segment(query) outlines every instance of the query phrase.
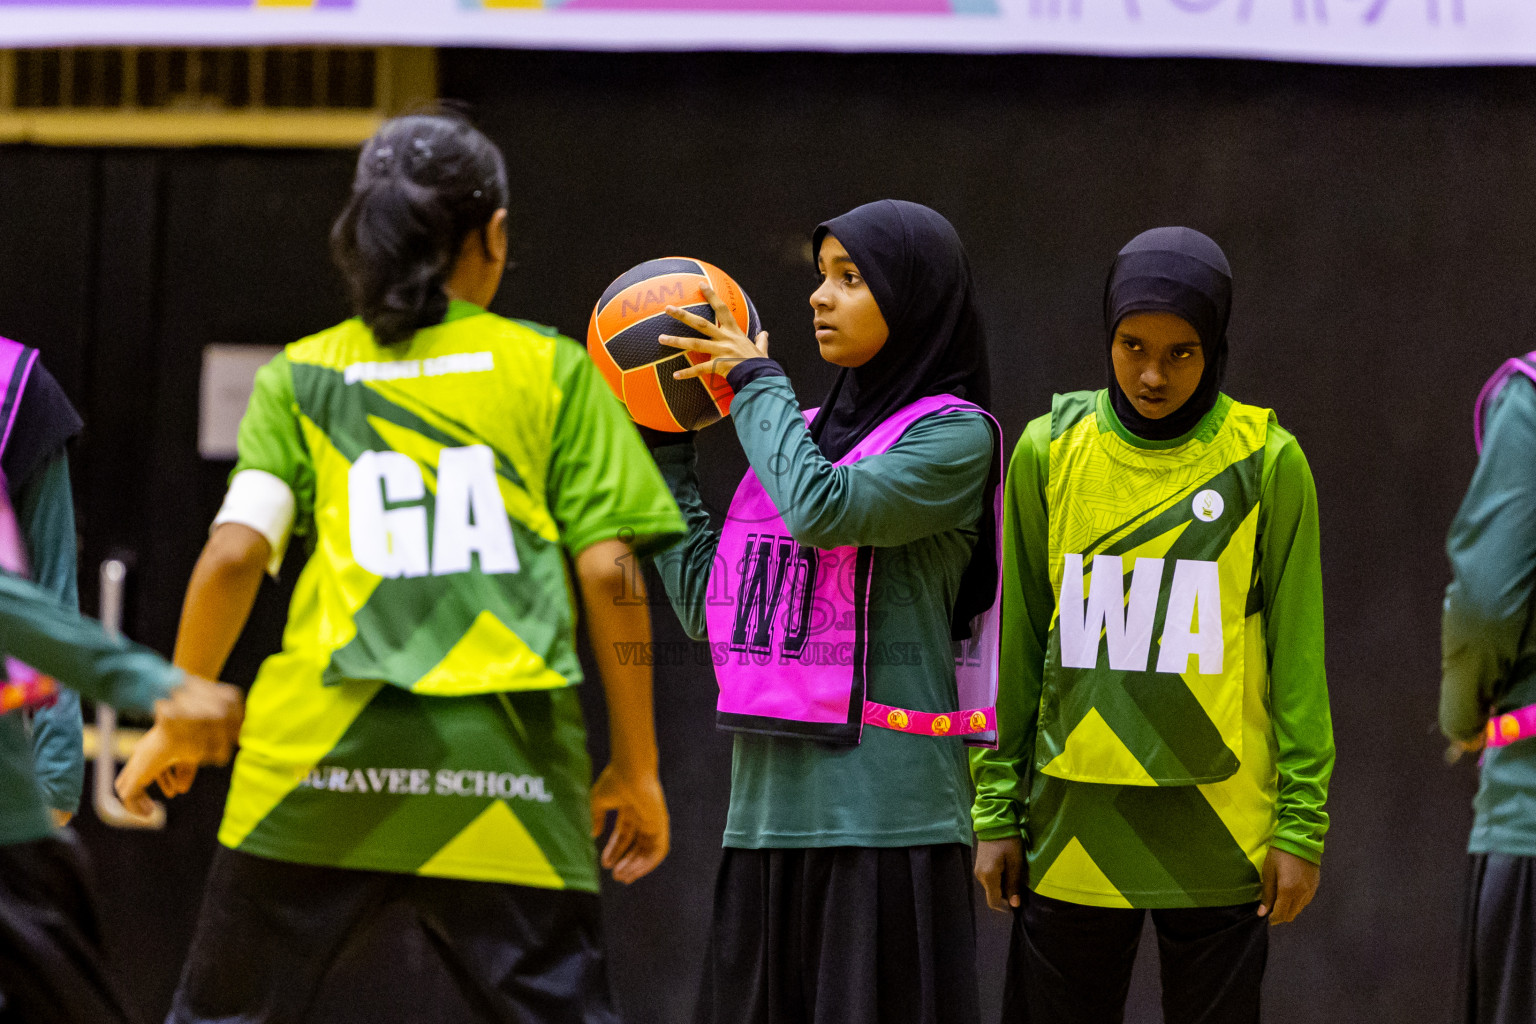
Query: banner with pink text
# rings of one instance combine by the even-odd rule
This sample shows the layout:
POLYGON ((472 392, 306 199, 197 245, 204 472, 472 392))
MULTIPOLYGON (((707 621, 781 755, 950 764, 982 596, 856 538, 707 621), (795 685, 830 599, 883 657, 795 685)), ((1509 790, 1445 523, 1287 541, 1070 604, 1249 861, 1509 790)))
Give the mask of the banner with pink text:
POLYGON ((0 47, 80 45, 385 45, 652 50, 746 49, 1020 52, 1246 57, 1341 63, 1421 65, 1536 62, 1536 0, 0 0, 0 47))

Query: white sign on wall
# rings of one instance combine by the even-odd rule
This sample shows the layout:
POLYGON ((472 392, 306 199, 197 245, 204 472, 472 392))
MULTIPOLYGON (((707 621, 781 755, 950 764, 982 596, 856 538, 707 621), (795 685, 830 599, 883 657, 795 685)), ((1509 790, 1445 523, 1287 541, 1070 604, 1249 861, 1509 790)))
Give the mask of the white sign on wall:
POLYGON ((0 0, 0 47, 71 45, 263 45, 280 43, 606 49, 752 49, 1041 52, 1098 54, 1227 56, 1370 64, 1536 63, 1536 0, 0 0))
POLYGON ((282 350, 278 346, 215 344, 204 347, 200 383, 198 448, 201 458, 213 460, 234 460, 237 456, 236 442, 239 424, 250 398, 257 370, 282 350))

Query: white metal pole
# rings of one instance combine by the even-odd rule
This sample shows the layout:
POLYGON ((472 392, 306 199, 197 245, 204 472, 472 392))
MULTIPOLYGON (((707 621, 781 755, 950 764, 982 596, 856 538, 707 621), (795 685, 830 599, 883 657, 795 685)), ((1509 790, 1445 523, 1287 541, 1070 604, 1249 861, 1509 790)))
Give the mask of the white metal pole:
MULTIPOLYGON (((164 806, 156 801, 151 814, 142 817, 129 810, 116 796, 114 785, 117 772, 116 753, 116 712, 110 705, 98 702, 96 711, 97 747, 94 769, 94 807, 99 818, 108 825, 121 828, 159 829, 165 826, 166 816, 164 806)), ((108 636, 121 636, 124 590, 127 566, 121 559, 108 558, 100 566, 100 620, 108 636)))

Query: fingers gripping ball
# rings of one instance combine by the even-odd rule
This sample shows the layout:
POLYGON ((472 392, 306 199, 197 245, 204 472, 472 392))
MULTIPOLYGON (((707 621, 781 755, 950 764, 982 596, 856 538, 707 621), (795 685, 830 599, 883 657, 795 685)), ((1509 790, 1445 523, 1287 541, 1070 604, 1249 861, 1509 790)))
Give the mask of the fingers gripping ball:
POLYGON ((596 304, 588 327, 588 352, 635 422, 656 430, 674 432, 700 429, 729 414, 732 393, 724 377, 709 374, 677 381, 671 374, 693 363, 706 362, 710 356, 661 346, 658 336, 699 337, 698 333, 667 314, 666 307, 673 304, 712 321, 715 313, 700 289, 707 282, 728 307, 749 338, 756 338, 762 327, 752 302, 731 277, 709 263, 689 258, 673 257, 648 261, 629 270, 610 285, 596 304))

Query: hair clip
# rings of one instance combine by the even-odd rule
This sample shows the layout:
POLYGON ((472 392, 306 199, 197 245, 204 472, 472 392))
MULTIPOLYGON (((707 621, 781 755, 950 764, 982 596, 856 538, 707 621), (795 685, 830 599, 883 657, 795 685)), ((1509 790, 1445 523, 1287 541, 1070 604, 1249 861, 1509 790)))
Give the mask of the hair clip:
POLYGON ((430 160, 433 154, 430 146, 424 139, 416 138, 411 140, 411 149, 424 160, 430 160))

